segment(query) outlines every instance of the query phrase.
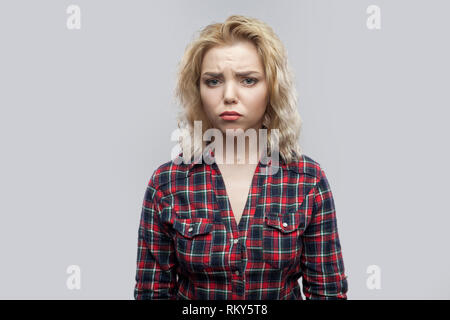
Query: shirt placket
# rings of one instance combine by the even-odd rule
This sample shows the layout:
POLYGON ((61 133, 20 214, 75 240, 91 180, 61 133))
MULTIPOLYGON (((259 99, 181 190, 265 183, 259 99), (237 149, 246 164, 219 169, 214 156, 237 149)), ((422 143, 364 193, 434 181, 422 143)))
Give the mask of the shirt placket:
POLYGON ((216 163, 212 163, 211 178, 215 198, 216 196, 217 186, 224 192, 220 196, 220 201, 216 198, 215 202, 222 214, 227 218, 226 221, 230 221, 227 227, 231 232, 231 250, 230 261, 232 274, 231 277, 232 295, 231 299, 245 299, 245 269, 246 249, 245 245, 247 236, 247 231, 251 224, 259 199, 261 191, 261 185, 260 166, 256 169, 254 178, 252 181, 250 194, 251 195, 256 183, 256 195, 249 198, 250 204, 249 209, 245 208, 239 224, 236 224, 233 216, 231 216, 231 207, 228 211, 227 203, 228 199, 223 180, 219 174, 216 163), (238 225, 245 225, 245 229, 240 229, 238 225))

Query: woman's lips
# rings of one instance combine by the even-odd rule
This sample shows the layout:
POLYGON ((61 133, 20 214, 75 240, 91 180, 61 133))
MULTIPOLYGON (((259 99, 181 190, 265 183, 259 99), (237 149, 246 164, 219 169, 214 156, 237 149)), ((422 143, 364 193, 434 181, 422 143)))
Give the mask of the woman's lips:
POLYGON ((237 119, 241 116, 240 114, 236 112, 232 112, 228 111, 229 112, 223 112, 220 116, 221 118, 225 120, 229 120, 232 121, 237 119))
POLYGON ((237 114, 224 114, 220 116, 222 119, 227 120, 235 120, 239 118, 241 116, 237 114))

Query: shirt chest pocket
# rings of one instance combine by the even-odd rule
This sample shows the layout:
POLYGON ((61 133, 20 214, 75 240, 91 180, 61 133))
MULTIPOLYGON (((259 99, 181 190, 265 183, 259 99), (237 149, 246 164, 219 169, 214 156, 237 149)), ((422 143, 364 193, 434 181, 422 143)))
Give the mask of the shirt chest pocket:
POLYGON ((182 266, 189 271, 193 272, 208 269, 213 266, 214 261, 212 257, 214 252, 221 250, 223 251, 226 240, 225 226, 216 224, 212 220, 205 218, 192 218, 190 219, 176 219, 173 224, 175 232, 174 240, 177 259, 182 266))
POLYGON ((272 210, 265 212, 263 230, 263 257, 264 261, 273 267, 279 269, 283 269, 299 262, 302 249, 302 235, 305 229, 305 224, 306 214, 304 210, 296 208, 272 210))

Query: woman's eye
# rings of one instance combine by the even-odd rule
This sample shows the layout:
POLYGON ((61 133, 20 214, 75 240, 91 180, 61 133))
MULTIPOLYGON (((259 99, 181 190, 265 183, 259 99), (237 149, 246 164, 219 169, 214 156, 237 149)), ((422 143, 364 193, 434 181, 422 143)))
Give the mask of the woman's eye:
MULTIPOLYGON (((256 84, 258 80, 253 78, 245 78, 244 80, 244 84, 249 85, 251 85, 256 84)), ((215 79, 208 79, 204 82, 209 86, 215 86, 217 85, 219 80, 215 79)))
POLYGON ((219 81, 216 79, 209 79, 204 82, 208 85, 215 85, 210 82, 214 81, 219 81))
POLYGON ((255 82, 252 83, 248 83, 248 82, 245 84, 250 84, 250 85, 257 82, 257 79, 251 78, 247 78, 243 81, 250 80, 255 82))

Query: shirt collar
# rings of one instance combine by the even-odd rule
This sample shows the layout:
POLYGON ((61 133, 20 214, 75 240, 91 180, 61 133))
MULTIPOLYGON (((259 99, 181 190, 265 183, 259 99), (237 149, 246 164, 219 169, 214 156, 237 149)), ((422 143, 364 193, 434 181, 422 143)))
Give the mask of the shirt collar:
MULTIPOLYGON (((203 153, 203 159, 200 159, 196 161, 195 162, 192 155, 191 159, 191 163, 187 164, 187 168, 188 174, 192 172, 192 171, 195 167, 200 166, 207 164, 211 164, 215 163, 214 150, 210 150, 208 151, 203 153)), ((270 157, 266 155, 259 160, 259 165, 262 167, 271 166, 276 164, 272 164, 272 162, 271 157, 270 157)), ((278 162, 280 166, 284 162, 283 158, 279 155, 279 162, 278 162)), ((179 157, 182 157, 182 151, 179 155, 179 157)))

